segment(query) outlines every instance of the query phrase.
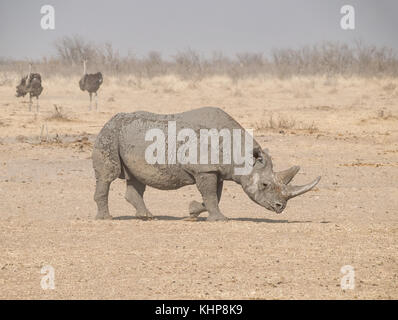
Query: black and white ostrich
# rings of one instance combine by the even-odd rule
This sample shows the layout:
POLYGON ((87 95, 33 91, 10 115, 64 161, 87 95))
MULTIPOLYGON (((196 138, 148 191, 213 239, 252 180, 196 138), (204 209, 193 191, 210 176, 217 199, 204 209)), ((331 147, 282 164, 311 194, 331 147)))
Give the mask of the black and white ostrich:
POLYGON ((84 70, 83 71, 83 75, 79 82, 80 89, 83 91, 87 91, 89 93, 90 99, 90 104, 89 108, 91 111, 92 103, 92 94, 95 93, 95 98, 96 110, 98 110, 97 92, 103 81, 103 77, 101 72, 98 72, 94 74, 87 74, 86 71, 86 64, 87 60, 84 60, 83 63, 84 70))
POLYGON ((32 103, 32 97, 36 97, 37 101, 36 107, 36 111, 39 112, 39 97, 43 89, 41 82, 41 75, 38 73, 31 73, 32 67, 31 63, 29 66, 29 71, 28 75, 23 77, 20 82, 20 83, 16 88, 16 97, 23 97, 27 94, 29 94, 29 111, 31 111, 32 103))

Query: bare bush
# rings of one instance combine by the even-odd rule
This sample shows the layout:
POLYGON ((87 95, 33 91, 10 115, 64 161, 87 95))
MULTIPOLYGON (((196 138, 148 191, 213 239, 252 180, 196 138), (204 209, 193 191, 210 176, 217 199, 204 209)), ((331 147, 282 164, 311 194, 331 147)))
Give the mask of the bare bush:
POLYGON ((273 54, 273 62, 276 69, 275 71, 280 77, 284 77, 294 75, 325 75, 330 76, 337 75, 384 76, 398 76, 398 59, 396 54, 392 49, 384 47, 378 48, 374 46, 367 46, 360 42, 356 42, 355 46, 351 47, 346 44, 332 43, 325 43, 319 46, 308 47, 308 46, 295 50, 289 49, 275 50, 273 54))
MULTIPOLYGON (((337 43, 325 43, 313 46, 306 46, 296 49, 278 49, 273 51, 271 56, 267 57, 262 53, 239 53, 232 57, 228 57, 219 52, 215 52, 209 58, 191 49, 179 52, 169 59, 165 58, 158 52, 150 52, 142 58, 138 58, 130 52, 127 56, 121 56, 118 51, 114 49, 110 43, 98 44, 90 42, 78 36, 59 38, 54 44, 56 56, 52 57, 46 57, 34 62, 34 68, 46 77, 58 75, 63 76, 75 76, 81 74, 83 58, 89 60, 88 68, 90 72, 99 70, 105 74, 116 76, 130 75, 135 77, 140 82, 142 78, 150 78, 166 75, 176 75, 186 80, 199 81, 205 77, 225 75, 231 78, 234 82, 249 77, 263 77, 276 76, 282 78, 300 75, 318 75, 325 76, 329 79, 334 79, 337 75, 352 76, 356 75, 378 77, 385 76, 398 77, 398 60, 397 53, 391 48, 366 45, 358 41, 353 46, 337 43)), ((15 72, 21 74, 26 73, 28 63, 33 61, 18 61, 7 59, 0 59, 0 73, 15 72)))
POLYGON ((204 65, 206 62, 203 57, 202 57, 196 52, 190 49, 177 53, 174 57, 174 62, 175 72, 179 75, 184 79, 195 79, 199 80, 203 78, 205 69, 204 70, 204 65))

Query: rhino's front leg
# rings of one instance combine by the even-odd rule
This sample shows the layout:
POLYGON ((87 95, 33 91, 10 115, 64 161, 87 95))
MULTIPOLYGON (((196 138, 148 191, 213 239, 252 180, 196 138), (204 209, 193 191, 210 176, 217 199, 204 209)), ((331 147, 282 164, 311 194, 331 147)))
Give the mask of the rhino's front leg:
POLYGON ((218 197, 218 193, 219 179, 216 173, 199 173, 195 178, 197 187, 200 192, 202 196, 205 209, 208 211, 209 215, 207 219, 209 221, 214 221, 227 220, 227 218, 223 215, 219 209, 218 203, 219 201, 218 197))
MULTIPOLYGON (((196 220, 201 213, 206 211, 205 204, 197 201, 192 201, 189 206, 189 212, 191 220, 196 220)), ((222 193, 223 185, 223 180, 219 179, 218 178, 217 185, 217 195, 218 203, 220 202, 222 193)))
POLYGON ((125 199, 129 202, 135 207, 136 211, 136 217, 149 220, 153 218, 152 213, 147 209, 143 199, 143 196, 146 186, 139 181, 133 177, 126 180, 126 190, 125 199))

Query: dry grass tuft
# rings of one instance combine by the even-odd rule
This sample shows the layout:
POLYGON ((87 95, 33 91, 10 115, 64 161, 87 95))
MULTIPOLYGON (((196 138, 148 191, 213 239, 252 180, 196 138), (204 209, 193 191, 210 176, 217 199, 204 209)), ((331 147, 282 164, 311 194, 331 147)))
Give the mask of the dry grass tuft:
POLYGON ((334 94, 338 93, 338 89, 335 87, 331 89, 327 92, 330 94, 334 94))
POLYGON ((396 86, 396 84, 395 84, 391 82, 387 84, 388 85, 383 86, 383 90, 387 91, 391 91, 395 90, 396 86))
POLYGON ((317 127, 313 121, 311 124, 307 124, 300 122, 298 122, 294 119, 284 117, 280 115, 275 117, 271 114, 268 120, 255 123, 254 129, 260 131, 271 130, 275 130, 281 132, 279 133, 284 133, 284 129, 285 130, 293 131, 291 130, 307 131, 310 133, 314 133, 319 131, 318 127, 317 127))
POLYGON ((0 127, 5 127, 10 125, 6 123, 1 120, 0 121, 0 127))
POLYGON ((397 119, 398 117, 394 116, 390 110, 387 110, 381 109, 377 111, 377 118, 384 120, 395 119, 397 119))
POLYGON ((284 129, 293 129, 296 123, 294 119, 290 119, 284 118, 280 116, 276 118, 271 114, 268 120, 257 122, 254 126, 255 130, 260 130, 258 131, 273 129, 271 130, 284 129))
POLYGON ((398 120, 398 116, 392 114, 392 113, 390 110, 380 109, 376 111, 376 116, 371 117, 363 119, 360 120, 359 124, 364 124, 369 122, 373 123, 381 121, 391 121, 398 120))
POLYGON ((66 113, 64 112, 62 107, 55 104, 54 105, 54 110, 52 114, 45 118, 46 120, 51 121, 60 121, 67 122, 72 121, 66 113))
POLYGON ((307 99, 311 98, 310 92, 309 94, 307 91, 299 91, 293 94, 294 98, 299 99, 307 99))

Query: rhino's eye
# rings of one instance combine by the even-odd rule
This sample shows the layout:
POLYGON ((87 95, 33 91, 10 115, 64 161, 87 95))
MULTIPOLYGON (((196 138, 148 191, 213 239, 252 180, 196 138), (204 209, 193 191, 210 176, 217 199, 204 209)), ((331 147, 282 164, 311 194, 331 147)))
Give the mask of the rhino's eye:
POLYGON ((271 185, 268 183, 262 183, 263 188, 266 189, 271 185))
POLYGON ((257 157, 259 158, 255 158, 253 166, 254 165, 257 163, 265 164, 264 163, 264 161, 262 157, 257 157))

